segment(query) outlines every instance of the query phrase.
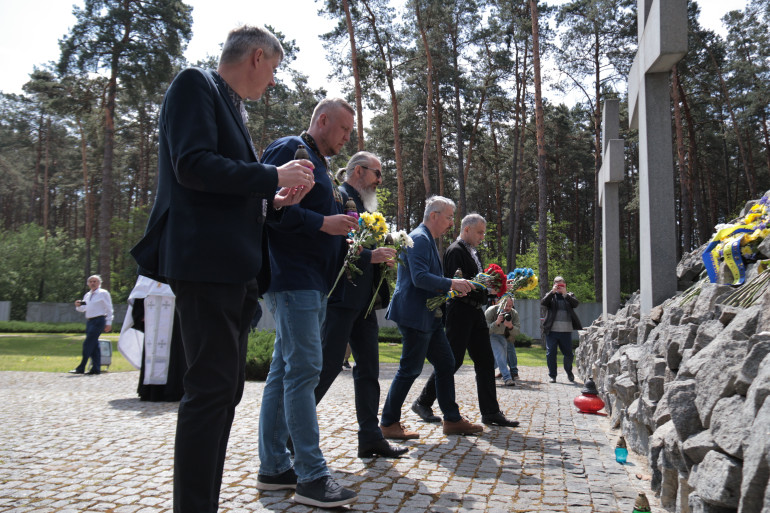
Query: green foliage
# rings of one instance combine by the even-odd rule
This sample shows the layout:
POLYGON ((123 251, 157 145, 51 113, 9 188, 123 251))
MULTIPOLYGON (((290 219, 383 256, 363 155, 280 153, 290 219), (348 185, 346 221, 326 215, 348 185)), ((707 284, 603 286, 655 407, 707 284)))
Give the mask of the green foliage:
POLYGON ((65 323, 43 322, 9 321, 0 321, 0 333, 50 333, 65 334, 63 333, 76 334, 85 333, 86 323, 65 323))
MULTIPOLYGON (((592 248, 589 244, 582 246, 577 245, 569 238, 568 233, 571 223, 567 221, 552 222, 548 231, 548 267, 549 279, 551 283, 556 276, 563 276, 567 283, 568 291, 573 292, 581 302, 590 302, 595 301, 592 265, 592 248)), ((525 254, 518 256, 517 267, 531 267, 540 279, 538 260, 538 243, 533 241, 525 254)), ((528 299, 540 299, 539 287, 531 291, 521 293, 520 297, 528 299)), ((548 283, 546 289, 551 289, 548 283)))
POLYGON ((81 265, 83 247, 80 241, 56 234, 50 234, 46 241, 42 227, 32 224, 22 226, 18 231, 0 230, 0 300, 11 301, 11 320, 21 320, 25 318, 27 301, 45 302, 70 302, 79 297, 85 286, 81 265))
POLYGON ((378 341, 381 343, 400 343, 402 338, 400 333, 396 327, 380 327, 379 332, 378 341))
POLYGON ((245 374, 247 380, 264 381, 267 377, 272 359, 272 355, 275 341, 275 332, 254 330, 249 334, 245 374))

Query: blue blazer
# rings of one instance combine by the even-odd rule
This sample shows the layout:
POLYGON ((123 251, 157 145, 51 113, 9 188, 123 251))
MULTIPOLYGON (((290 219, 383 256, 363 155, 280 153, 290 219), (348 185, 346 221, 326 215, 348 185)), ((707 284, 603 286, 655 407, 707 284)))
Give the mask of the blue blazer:
POLYGON ((278 183, 276 166, 260 164, 240 114, 235 108, 223 81, 215 72, 190 67, 178 74, 166 93, 159 116, 158 188, 144 238, 130 251, 139 265, 141 274, 163 281, 167 279, 222 283, 241 283, 257 277, 263 263, 267 266, 263 236, 266 217, 273 213, 272 202, 278 183))
POLYGON ((448 292, 451 287, 451 279, 443 276, 442 265, 435 242, 430 232, 424 224, 420 224, 410 235, 414 242, 414 246, 405 250, 402 255, 403 263, 398 264, 396 287, 387 312, 386 317, 400 325, 422 331, 431 331, 441 324, 442 319, 429 310, 426 304, 428 299, 448 292))

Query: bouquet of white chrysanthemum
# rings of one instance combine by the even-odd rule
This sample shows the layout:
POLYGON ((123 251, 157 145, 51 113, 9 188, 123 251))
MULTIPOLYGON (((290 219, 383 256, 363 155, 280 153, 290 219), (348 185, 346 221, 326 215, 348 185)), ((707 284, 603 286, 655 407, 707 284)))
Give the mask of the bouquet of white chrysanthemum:
MULTIPOLYGON (((386 234, 383 239, 383 245, 388 246, 392 246, 396 252, 396 259, 399 263, 403 263, 401 255, 406 248, 411 248, 414 244, 412 239, 405 231, 401 231, 393 232, 386 234)), ((372 311, 378 296, 378 292, 390 269, 394 269, 383 263, 381 270, 380 280, 374 292, 372 299, 365 315, 366 318, 372 311)))
POLYGON ((360 252, 362 247, 372 247, 382 239, 387 230, 387 226, 384 218, 382 214, 378 212, 371 213, 367 212, 360 213, 358 221, 359 228, 355 232, 351 231, 348 235, 349 247, 341 269, 329 293, 331 295, 343 274, 347 273, 348 279, 352 280, 357 275, 361 275, 362 271, 354 264, 359 258, 360 252))

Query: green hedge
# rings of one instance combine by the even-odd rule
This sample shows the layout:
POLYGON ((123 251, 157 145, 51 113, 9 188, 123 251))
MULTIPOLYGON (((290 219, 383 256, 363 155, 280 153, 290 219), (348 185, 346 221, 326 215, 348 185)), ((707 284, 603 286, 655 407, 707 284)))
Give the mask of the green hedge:
POLYGON ((0 321, 0 332, 5 333, 85 333, 86 323, 66 323, 11 321, 0 321))
POLYGON ((267 376, 272 358, 275 339, 275 331, 252 331, 249 336, 248 342, 246 366, 245 371, 246 379, 252 381, 264 381, 267 376))

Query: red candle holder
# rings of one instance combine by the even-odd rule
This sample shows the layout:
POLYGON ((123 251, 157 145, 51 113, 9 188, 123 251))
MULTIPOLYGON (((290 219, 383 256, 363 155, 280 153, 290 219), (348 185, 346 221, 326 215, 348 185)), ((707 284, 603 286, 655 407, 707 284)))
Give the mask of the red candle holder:
POLYGON ((581 413, 595 414, 602 415, 601 413, 598 413, 605 405, 604 401, 598 396, 598 391, 593 380, 589 378, 586 382, 585 387, 581 390, 581 394, 572 401, 579 411, 581 413))

